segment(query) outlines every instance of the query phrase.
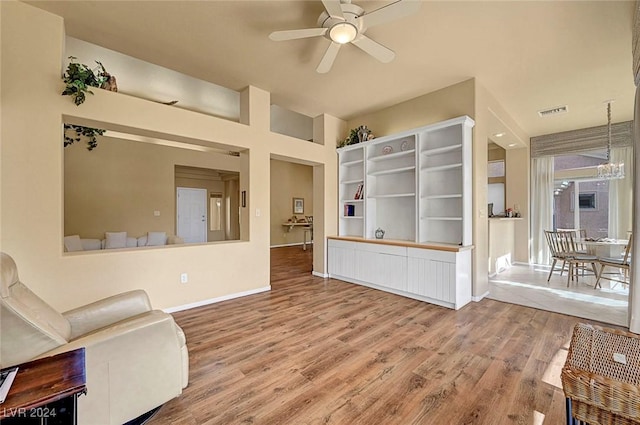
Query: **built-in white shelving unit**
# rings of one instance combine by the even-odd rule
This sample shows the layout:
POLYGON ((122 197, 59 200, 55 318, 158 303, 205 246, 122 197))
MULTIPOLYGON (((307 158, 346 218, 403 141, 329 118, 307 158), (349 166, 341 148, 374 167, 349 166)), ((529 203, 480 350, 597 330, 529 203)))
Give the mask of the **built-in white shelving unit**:
POLYGON ((340 236, 358 236, 368 239, 374 238, 375 230, 379 228, 385 230, 385 238, 424 243, 445 243, 463 246, 471 245, 471 142, 473 122, 469 117, 461 117, 339 149, 340 173, 340 236), (364 184, 362 199, 354 199, 359 184, 364 184), (345 209, 345 205, 352 205, 353 209, 345 209))
POLYGON ((471 198, 472 166, 471 149, 473 120, 465 116, 339 149, 339 195, 340 201, 339 236, 329 239, 329 276, 457 309, 471 301, 471 263, 472 221, 471 198), (374 240, 377 228, 385 230, 384 240, 374 240), (360 196, 355 196, 361 186, 360 196))

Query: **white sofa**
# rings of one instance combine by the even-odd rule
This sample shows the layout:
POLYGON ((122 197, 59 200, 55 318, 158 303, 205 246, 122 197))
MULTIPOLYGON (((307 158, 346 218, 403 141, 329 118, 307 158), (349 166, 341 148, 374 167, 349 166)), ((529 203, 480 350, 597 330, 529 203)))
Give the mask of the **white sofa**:
POLYGON ((137 238, 128 236, 126 232, 105 232, 105 239, 98 239, 82 238, 78 235, 64 236, 64 248, 65 252, 89 251, 96 250, 143 247, 148 246, 160 246, 184 243, 184 240, 178 236, 172 235, 167 236, 166 232, 149 232, 137 238))

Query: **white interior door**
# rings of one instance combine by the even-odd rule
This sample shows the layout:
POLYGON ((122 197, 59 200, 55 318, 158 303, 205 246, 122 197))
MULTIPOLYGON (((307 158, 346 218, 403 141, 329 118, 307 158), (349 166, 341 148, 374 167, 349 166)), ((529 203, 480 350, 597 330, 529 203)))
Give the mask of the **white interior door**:
POLYGON ((207 242, 207 189, 202 189, 177 187, 177 235, 184 239, 185 243, 200 243, 207 242))

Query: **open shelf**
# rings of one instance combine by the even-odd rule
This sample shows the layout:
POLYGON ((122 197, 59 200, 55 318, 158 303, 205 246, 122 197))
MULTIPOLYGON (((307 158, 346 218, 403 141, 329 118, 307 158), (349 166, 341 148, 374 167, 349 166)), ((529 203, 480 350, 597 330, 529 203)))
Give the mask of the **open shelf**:
POLYGON ((393 159, 400 158, 405 156, 412 155, 415 153, 415 149, 411 149, 411 150, 402 151, 388 154, 384 155, 379 155, 368 159, 371 161, 380 161, 393 159))
POLYGON ((364 162, 364 159, 357 159, 359 160, 347 161, 340 164, 342 166, 350 166, 360 164, 364 162))
POLYGON ((364 179, 354 179, 352 180, 348 180, 342 181, 339 183, 344 184, 352 184, 364 182, 364 179))
POLYGON ((389 194, 379 195, 367 196, 367 198, 374 199, 392 198, 413 197, 415 196, 415 193, 411 192, 413 193, 405 193, 389 194))
POLYGON ((364 201, 364 199, 344 199, 340 201, 344 203, 360 203, 364 201))
POLYGON ((363 219, 363 216, 342 216, 342 218, 347 219, 363 219))
POLYGON ((461 193, 457 193, 455 194, 451 194, 433 195, 423 196, 422 199, 429 200, 445 199, 449 199, 462 198, 462 194, 461 193))
POLYGON ((422 171, 429 172, 431 172, 449 170, 462 167, 463 163, 453 163, 455 164, 450 164, 438 166, 428 167, 423 168, 422 171))
POLYGON ((457 150, 461 150, 462 148, 462 144, 453 144, 455 145, 446 146, 438 148, 430 149, 429 149, 422 151, 422 155, 436 155, 451 152, 457 150))
POLYGON ((461 221, 464 219, 461 217, 422 217, 422 219, 431 220, 450 221, 461 221))
POLYGON ((372 172, 369 173, 370 176, 378 176, 390 174, 394 174, 411 171, 415 170, 415 166, 408 166, 406 167, 402 167, 385 170, 378 171, 372 172))

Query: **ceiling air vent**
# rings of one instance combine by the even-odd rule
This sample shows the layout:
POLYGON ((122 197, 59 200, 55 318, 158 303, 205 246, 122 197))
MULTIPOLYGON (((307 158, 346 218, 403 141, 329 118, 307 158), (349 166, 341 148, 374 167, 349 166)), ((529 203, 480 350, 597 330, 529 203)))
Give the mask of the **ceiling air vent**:
POLYGON ((568 108, 565 104, 564 106, 560 106, 547 109, 538 111, 538 115, 541 117, 545 117, 554 115, 561 114, 568 112, 568 108))

